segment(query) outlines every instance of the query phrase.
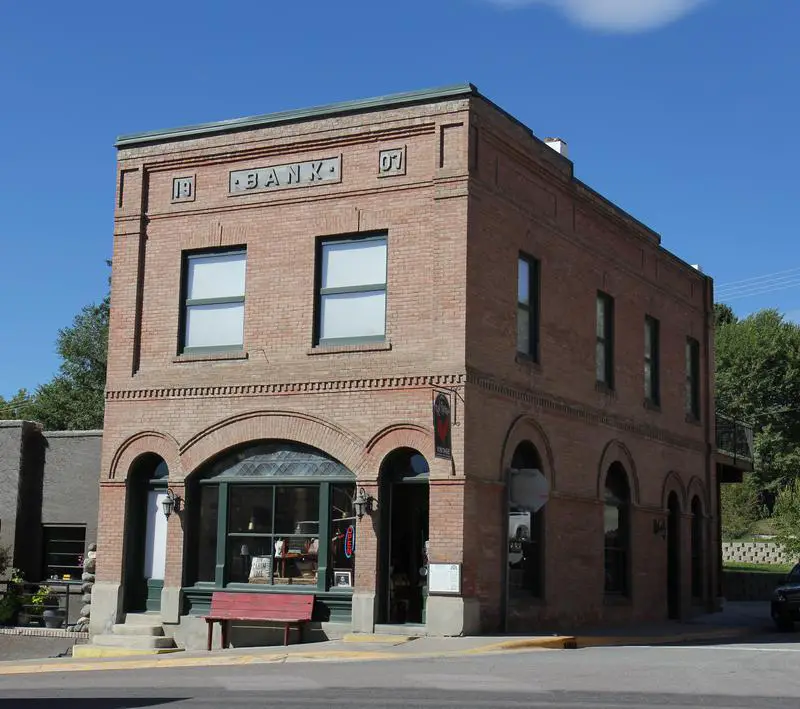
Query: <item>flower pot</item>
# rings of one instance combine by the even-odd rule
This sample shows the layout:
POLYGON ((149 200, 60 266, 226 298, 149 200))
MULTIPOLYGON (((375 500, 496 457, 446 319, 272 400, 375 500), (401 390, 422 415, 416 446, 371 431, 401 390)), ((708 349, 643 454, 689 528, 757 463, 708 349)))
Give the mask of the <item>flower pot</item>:
POLYGON ((63 615, 61 611, 56 609, 45 609, 42 615, 44 621, 45 627, 53 629, 60 628, 63 624, 63 615))

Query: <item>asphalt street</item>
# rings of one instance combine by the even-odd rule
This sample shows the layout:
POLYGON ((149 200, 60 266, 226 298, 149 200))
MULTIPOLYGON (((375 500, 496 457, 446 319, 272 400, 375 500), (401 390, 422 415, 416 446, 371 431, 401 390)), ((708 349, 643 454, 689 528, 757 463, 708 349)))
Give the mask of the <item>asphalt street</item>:
POLYGON ((800 677, 796 669, 800 660, 800 637, 775 635, 742 644, 681 647, 594 648, 582 650, 550 651, 544 650, 421 661, 367 662, 296 662, 204 668, 81 672, 7 676, 0 678, 0 709, 125 709, 142 707, 260 709, 314 709, 325 707, 460 709, 507 707, 586 709, 662 707, 717 709, 795 709, 800 703, 800 677))

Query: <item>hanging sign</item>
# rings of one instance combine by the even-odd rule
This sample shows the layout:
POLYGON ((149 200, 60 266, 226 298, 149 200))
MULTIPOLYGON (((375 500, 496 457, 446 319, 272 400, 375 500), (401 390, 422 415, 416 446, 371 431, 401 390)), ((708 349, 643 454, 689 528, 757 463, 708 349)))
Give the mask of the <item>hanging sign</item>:
POLYGON ((435 456, 439 458, 452 459, 451 426, 451 409, 448 397, 442 393, 438 393, 434 399, 433 408, 433 419, 435 452, 435 456))

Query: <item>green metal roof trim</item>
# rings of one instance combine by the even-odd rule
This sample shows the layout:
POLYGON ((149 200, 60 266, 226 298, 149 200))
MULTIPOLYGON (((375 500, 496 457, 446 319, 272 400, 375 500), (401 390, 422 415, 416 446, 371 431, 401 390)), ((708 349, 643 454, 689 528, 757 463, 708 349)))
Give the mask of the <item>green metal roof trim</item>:
POLYGON ((322 106, 221 121, 163 130, 119 136, 115 144, 118 148, 219 134, 254 128, 348 114, 387 109, 435 102, 465 96, 481 96, 476 87, 469 83, 446 87, 408 92, 372 98, 343 102, 322 106))
POLYGON ((202 476, 205 481, 242 480, 255 480, 274 479, 288 481, 294 479, 312 479, 355 480, 355 474, 342 464, 317 449, 293 442, 268 442, 248 447, 227 455, 214 463, 208 471, 202 476))

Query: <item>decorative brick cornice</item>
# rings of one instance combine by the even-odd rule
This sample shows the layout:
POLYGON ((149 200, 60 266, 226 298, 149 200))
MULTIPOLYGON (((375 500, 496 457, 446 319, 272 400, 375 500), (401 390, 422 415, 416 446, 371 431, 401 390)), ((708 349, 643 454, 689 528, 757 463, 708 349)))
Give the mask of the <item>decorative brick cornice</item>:
POLYGON ((466 374, 444 374, 382 377, 376 378, 281 383, 191 387, 159 387, 136 389, 110 390, 106 392, 106 401, 215 398, 273 396, 334 393, 357 391, 409 389, 437 387, 452 387, 463 386, 466 380, 466 374))
POLYGON ((467 383, 476 385, 485 390, 519 402, 527 404, 531 407, 574 419, 578 419, 594 425, 603 425, 679 448, 705 452, 707 447, 703 442, 675 434, 662 428, 606 412, 577 402, 573 402, 531 389, 524 389, 507 384, 475 369, 468 367, 467 383))

